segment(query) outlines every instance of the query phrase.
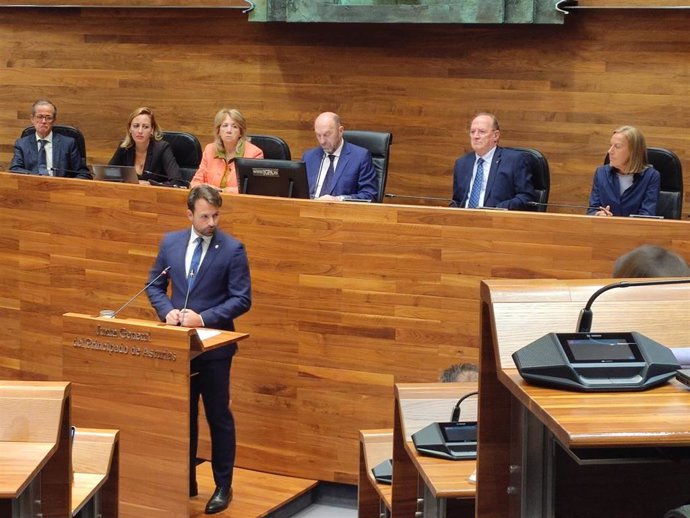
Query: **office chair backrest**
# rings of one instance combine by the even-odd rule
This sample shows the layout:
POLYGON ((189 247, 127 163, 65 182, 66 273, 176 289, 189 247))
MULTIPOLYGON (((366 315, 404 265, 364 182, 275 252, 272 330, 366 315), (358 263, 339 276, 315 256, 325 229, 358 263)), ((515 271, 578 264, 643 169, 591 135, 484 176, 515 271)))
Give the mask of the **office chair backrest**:
POLYGON ((392 133, 357 130, 345 130, 343 136, 346 141, 352 144, 365 148, 371 152, 374 169, 375 167, 378 183, 377 202, 382 202, 384 197, 388 173, 390 149, 393 140, 392 133))
POLYGON ((534 211, 546 212, 550 189, 550 172, 548 162, 545 156, 539 151, 533 148, 528 148, 517 147, 509 148, 525 153, 528 157, 531 165, 532 181, 536 196, 534 201, 545 205, 539 205, 530 209, 534 211))
POLYGON ((263 151, 265 159, 291 160, 291 153, 288 144, 280 137, 269 135, 248 135, 250 142, 258 147, 263 151))
POLYGON ((174 155, 179 167, 182 178, 189 185, 201 162, 202 155, 202 151, 200 143, 196 136, 186 132, 174 131, 162 131, 163 138, 171 147, 174 155))
MULTIPOLYGON (((682 166, 680 161, 676 154, 666 148, 648 147, 647 152, 647 160, 660 174, 660 189, 657 207, 656 215, 662 216, 666 219, 680 219, 682 214, 683 192, 683 179, 682 166)), ((609 158, 607 153, 604 161, 605 165, 609 163, 609 158)))
MULTIPOLYGON (((78 128, 72 126, 55 124, 52 129, 54 133, 69 137, 75 139, 79 151, 82 158, 83 166, 85 167, 87 163, 85 140, 84 136, 78 128)), ((22 131, 21 138, 35 134, 35 128, 32 126, 28 126, 22 131)))

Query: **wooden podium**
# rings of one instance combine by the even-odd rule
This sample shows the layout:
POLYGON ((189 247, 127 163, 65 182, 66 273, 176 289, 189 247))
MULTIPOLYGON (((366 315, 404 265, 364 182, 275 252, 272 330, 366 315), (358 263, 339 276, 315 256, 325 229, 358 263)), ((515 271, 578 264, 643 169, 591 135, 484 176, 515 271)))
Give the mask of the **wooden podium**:
POLYGON ((119 518, 168 518, 189 516, 188 506, 189 460, 189 398, 190 360, 202 352, 236 342, 249 335, 219 330, 212 336, 204 336, 215 331, 172 326, 159 322, 130 319, 96 317, 80 314, 68 313, 63 315, 63 379, 72 382, 72 422, 77 427, 113 428, 120 430, 120 459, 119 518))

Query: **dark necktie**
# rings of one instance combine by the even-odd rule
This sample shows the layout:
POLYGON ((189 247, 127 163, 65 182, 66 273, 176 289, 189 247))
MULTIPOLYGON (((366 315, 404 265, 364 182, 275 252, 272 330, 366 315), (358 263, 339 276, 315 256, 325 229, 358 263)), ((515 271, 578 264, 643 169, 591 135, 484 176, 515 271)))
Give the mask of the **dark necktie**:
POLYGON ((201 257, 203 249, 203 238, 199 237, 196 239, 197 245, 194 250, 191 261, 190 266, 188 277, 188 285, 191 287, 194 277, 197 273, 201 261, 201 257))
POLYGON ((334 168, 334 161, 335 155, 329 153, 328 157, 330 162, 321 188, 320 195, 330 194, 332 188, 330 184, 331 184, 335 175, 334 168))
POLYGON ((47 158, 46 151, 45 147, 48 141, 44 139, 39 139, 38 163, 38 175, 48 175, 47 162, 47 158))
POLYGON ((484 162, 483 158, 479 158, 477 162, 477 168, 469 199, 468 208, 475 208, 479 207, 480 197, 483 182, 484 172, 483 164, 484 162))

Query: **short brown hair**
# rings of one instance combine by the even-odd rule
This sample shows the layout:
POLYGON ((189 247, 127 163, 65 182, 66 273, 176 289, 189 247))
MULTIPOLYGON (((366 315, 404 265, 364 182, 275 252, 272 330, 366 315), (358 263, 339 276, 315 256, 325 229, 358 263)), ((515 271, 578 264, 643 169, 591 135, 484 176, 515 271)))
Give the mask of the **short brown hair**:
POLYGON ((187 199, 187 206, 190 211, 194 212, 195 205, 196 201, 202 199, 206 201, 211 205, 218 208, 222 207, 223 200, 218 189, 207 184, 202 184, 191 189, 187 199))

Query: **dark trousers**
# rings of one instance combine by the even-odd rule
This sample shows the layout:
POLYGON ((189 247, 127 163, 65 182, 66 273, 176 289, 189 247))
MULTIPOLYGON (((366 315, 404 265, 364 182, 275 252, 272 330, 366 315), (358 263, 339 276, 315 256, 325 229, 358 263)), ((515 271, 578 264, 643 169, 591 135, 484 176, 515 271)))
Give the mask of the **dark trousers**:
POLYGON ((212 468, 215 484, 220 487, 231 487, 236 450, 236 440, 234 419, 229 407, 230 369, 233 357, 213 360, 205 360, 200 357, 192 361, 191 369, 193 374, 190 381, 190 482, 195 481, 196 477, 195 469, 198 444, 198 402, 201 395, 210 431, 212 452, 212 468))

